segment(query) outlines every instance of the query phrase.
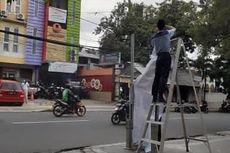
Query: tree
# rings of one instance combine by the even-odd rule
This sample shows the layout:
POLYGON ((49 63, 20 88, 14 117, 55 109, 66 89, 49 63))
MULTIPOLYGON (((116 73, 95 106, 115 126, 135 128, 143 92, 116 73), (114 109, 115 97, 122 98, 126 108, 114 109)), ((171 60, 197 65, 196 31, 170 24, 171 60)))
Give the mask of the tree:
POLYGON ((229 14, 230 5, 230 1, 225 0, 221 1, 217 0, 202 0, 200 5, 201 9, 202 10, 198 12, 198 17, 195 23, 196 23, 191 32, 196 43, 206 49, 201 51, 204 59, 206 55, 214 54, 219 56, 215 59, 214 65, 214 68, 211 74, 214 79, 219 83, 217 83, 218 89, 221 84, 222 81, 222 85, 228 93, 230 90, 230 73, 228 73, 230 68, 229 59, 230 61, 230 49, 229 51, 230 43, 230 17, 226 14, 229 14), (226 63, 221 62, 226 60, 226 63))
POLYGON ((152 50, 150 44, 150 38, 156 27, 156 21, 161 18, 165 19, 167 23, 172 25, 177 28, 177 36, 182 37, 185 43, 187 51, 193 52, 195 47, 192 39, 188 32, 194 18, 196 14, 196 7, 193 2, 186 3, 182 1, 176 0, 172 0, 172 3, 167 3, 167 0, 163 3, 157 5, 159 5, 158 9, 152 6, 147 6, 142 3, 140 4, 129 4, 125 2, 121 3, 118 3, 116 8, 112 12, 110 16, 102 18, 101 21, 96 30, 96 34, 100 34, 103 33, 100 43, 101 49, 108 48, 112 51, 122 51, 122 60, 128 61, 130 56, 130 51, 129 46, 130 40, 128 39, 124 40, 123 38, 130 35, 130 33, 134 33, 136 42, 135 43, 135 61, 140 62, 144 64, 149 61, 149 55, 152 50), (126 8, 130 8, 129 12, 125 12, 126 8))
POLYGON ((153 6, 145 6, 143 3, 139 4, 131 4, 125 2, 121 3, 118 3, 116 8, 114 9, 109 17, 102 17, 101 21, 96 30, 96 34, 104 33, 103 34, 100 42, 101 50, 105 51, 116 52, 116 51, 121 52, 122 56, 122 60, 126 61, 130 61, 130 39, 129 37, 131 33, 135 33, 135 51, 136 49, 135 56, 135 60, 142 63, 146 63, 149 58, 149 53, 150 51, 148 46, 151 33, 152 29, 152 22, 155 9, 153 6))

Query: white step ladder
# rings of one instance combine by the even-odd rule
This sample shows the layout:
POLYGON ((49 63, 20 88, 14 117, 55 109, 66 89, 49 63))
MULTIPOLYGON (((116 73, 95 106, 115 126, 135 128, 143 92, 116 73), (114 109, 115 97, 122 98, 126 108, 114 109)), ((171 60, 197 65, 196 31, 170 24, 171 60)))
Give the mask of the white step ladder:
MULTIPOLYGON (((207 135, 206 126, 205 127, 203 116, 200 107, 200 103, 195 87, 195 85, 187 56, 185 51, 185 47, 182 39, 178 37, 177 42, 177 46, 175 54, 175 58, 173 67, 171 75, 169 91, 167 98, 167 101, 165 111, 165 115, 163 119, 162 120, 164 121, 159 121, 159 118, 156 111, 157 111, 157 107, 160 105, 165 105, 162 103, 152 103, 149 110, 146 121, 143 133, 142 138, 138 147, 137 152, 137 153, 141 153, 143 143, 146 142, 151 143, 152 145, 151 153, 163 153, 164 149, 165 138, 166 128, 168 123, 170 111, 170 108, 174 107, 172 103, 173 94, 174 88, 174 86, 176 86, 177 92, 177 98, 178 106, 180 107, 181 117, 183 129, 184 137, 185 141, 186 151, 189 152, 189 141, 191 140, 200 141, 204 142, 207 146, 209 153, 212 153, 211 149, 207 135), (189 137, 187 134, 185 123, 184 114, 183 109, 184 105, 181 100, 180 90, 179 87, 177 79, 177 72, 179 59, 181 51, 182 49, 186 60, 186 64, 189 72, 190 79, 189 77, 188 79, 192 80, 192 84, 197 106, 201 121, 203 134, 205 138, 206 139, 200 139, 189 137), (153 126, 163 127, 160 140, 154 140, 145 138, 149 125, 155 125, 153 126), (155 108, 155 120, 151 120, 152 112, 153 114, 154 106, 155 108), (154 148, 152 147, 155 146, 154 148)), ((161 131, 161 128, 157 129, 161 131)))

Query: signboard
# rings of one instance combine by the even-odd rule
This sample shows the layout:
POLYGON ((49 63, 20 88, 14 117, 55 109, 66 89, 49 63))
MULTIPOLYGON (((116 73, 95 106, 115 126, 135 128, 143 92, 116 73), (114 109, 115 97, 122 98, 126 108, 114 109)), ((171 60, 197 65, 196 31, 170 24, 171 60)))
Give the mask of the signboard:
POLYGON ((78 65, 76 63, 72 63, 58 62, 52 62, 54 63, 50 63, 48 70, 49 72, 53 72, 68 73, 75 73, 77 70, 78 65))
POLYGON ((61 23, 66 23, 67 11, 68 10, 65 10, 53 7, 49 7, 49 21, 61 23))
POLYGON ((100 57, 100 63, 104 63, 102 64, 107 63, 112 63, 110 64, 120 63, 120 53, 118 52, 114 53, 112 53, 102 54, 100 57))

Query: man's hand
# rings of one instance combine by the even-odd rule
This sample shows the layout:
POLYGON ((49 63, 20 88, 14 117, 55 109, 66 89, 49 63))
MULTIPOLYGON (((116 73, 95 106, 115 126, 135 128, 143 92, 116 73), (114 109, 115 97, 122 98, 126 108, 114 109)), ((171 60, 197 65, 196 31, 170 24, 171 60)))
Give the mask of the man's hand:
POLYGON ((165 26, 167 30, 175 29, 175 27, 168 25, 165 26))

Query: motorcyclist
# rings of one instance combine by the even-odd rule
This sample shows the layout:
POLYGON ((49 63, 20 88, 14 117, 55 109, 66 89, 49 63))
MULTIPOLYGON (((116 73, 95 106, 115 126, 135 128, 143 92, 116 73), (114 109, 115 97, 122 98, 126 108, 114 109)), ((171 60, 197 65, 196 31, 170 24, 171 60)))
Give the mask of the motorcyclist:
POLYGON ((71 108, 74 108, 75 101, 74 98, 74 94, 72 93, 70 85, 66 84, 65 87, 65 88, 62 93, 62 100, 68 104, 71 108))

